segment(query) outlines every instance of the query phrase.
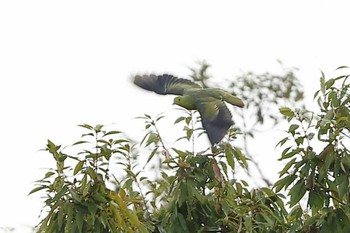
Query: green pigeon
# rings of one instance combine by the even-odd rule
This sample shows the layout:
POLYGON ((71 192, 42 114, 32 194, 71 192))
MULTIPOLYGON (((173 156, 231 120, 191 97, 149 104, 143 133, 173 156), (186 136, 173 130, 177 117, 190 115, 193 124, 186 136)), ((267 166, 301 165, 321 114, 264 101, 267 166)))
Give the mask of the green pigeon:
POLYGON ((168 74, 158 75, 151 74, 149 75, 136 75, 134 78, 134 84, 142 88, 162 95, 169 94, 180 95, 175 98, 173 103, 182 107, 188 110, 198 110, 201 117, 202 126, 205 130, 212 145, 219 143, 226 134, 228 130, 233 124, 231 113, 224 102, 227 102, 238 107, 244 107, 243 101, 237 97, 230 94, 230 93, 219 88, 203 88, 198 84, 186 79, 176 77, 168 74))

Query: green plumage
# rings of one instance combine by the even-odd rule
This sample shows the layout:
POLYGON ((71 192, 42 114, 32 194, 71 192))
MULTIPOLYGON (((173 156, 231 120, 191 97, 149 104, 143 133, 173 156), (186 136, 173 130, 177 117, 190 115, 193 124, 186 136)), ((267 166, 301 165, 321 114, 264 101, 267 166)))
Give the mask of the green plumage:
POLYGON ((180 95, 174 99, 174 103, 189 110, 198 110, 201 117, 203 127, 205 130, 212 145, 213 145, 221 141, 233 123, 231 114, 224 101, 238 107, 244 107, 242 100, 219 88, 203 88, 199 85, 189 80, 175 77, 167 74, 157 76, 152 74, 151 75, 135 76, 134 79, 134 84, 144 89, 155 92, 159 94, 169 94, 180 95))

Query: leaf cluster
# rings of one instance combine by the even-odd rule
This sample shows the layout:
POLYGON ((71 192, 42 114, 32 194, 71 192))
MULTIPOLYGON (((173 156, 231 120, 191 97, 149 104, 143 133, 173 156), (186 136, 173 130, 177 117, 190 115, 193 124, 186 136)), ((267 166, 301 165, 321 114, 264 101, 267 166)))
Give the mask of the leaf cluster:
POLYGON ((73 155, 66 154, 60 147, 49 140, 45 149, 50 154, 56 162, 56 168, 48 170, 43 179, 37 181, 38 186, 31 191, 30 194, 40 191, 45 191, 45 206, 47 210, 46 215, 38 225, 37 232, 133 232, 137 229, 138 232, 148 232, 149 227, 142 221, 144 210, 144 206, 138 192, 127 192, 128 188, 128 179, 132 179, 136 176, 133 172, 130 163, 132 150, 132 146, 128 140, 118 138, 120 131, 106 131, 102 125, 98 125, 94 127, 86 124, 80 126, 89 131, 82 135, 82 140, 75 142, 72 146, 78 151, 73 155), (123 165, 128 178, 122 184, 110 171, 111 159, 115 154, 119 155, 118 163, 123 165), (113 182, 118 185, 114 189, 108 188, 108 184, 113 182))
MULTIPOLYGON (((289 135, 281 140, 278 145, 284 147, 280 160, 288 161, 283 169, 280 173, 280 178, 274 185, 275 191, 288 190, 289 202, 289 206, 293 208, 291 214, 294 218, 298 220, 292 227, 293 231, 314 232, 327 232, 331 231, 342 232, 350 232, 349 206, 349 202, 350 193, 349 189, 350 159, 350 154, 346 144, 348 140, 350 119, 349 102, 349 89, 350 85, 348 81, 349 75, 343 75, 326 80, 323 72, 320 81, 320 90, 315 93, 315 98, 319 106, 320 110, 318 114, 304 110, 299 109, 293 110, 286 107, 280 108, 280 112, 285 116, 290 123, 288 131, 289 135), (314 145, 318 147, 323 144, 324 148, 318 152, 314 145), (305 199, 306 207, 299 203, 305 199)), ((340 71, 348 67, 340 67, 340 71)))
MULTIPOLYGON (((285 167, 281 170, 279 179, 270 187, 257 188, 243 180, 237 178, 237 168, 248 169, 252 161, 251 156, 247 156, 246 149, 236 146, 236 140, 243 135, 240 129, 232 128, 223 142, 199 152, 195 147, 198 138, 203 135, 196 112, 185 111, 175 120, 174 125, 182 126, 182 135, 177 142, 192 145, 191 151, 178 147, 168 147, 159 129, 159 123, 166 117, 161 115, 154 118, 148 115, 140 117, 145 126, 145 134, 141 142, 134 142, 119 131, 111 130, 102 125, 92 126, 85 124, 80 126, 85 132, 78 141, 65 149, 49 140, 45 149, 56 163, 55 168, 49 169, 30 194, 38 192, 44 193, 45 206, 42 219, 37 228, 37 232, 152 232, 156 233, 175 232, 331 232, 350 232, 349 187, 350 155, 346 145, 350 129, 349 92, 348 74, 327 80, 322 73, 320 90, 314 95, 321 112, 315 113, 302 109, 283 107, 279 109, 281 114, 288 122, 287 136, 279 141, 277 145, 282 149, 280 161, 285 162, 285 167), (70 148, 73 152, 67 153, 70 148)), ((240 90, 242 94, 251 91, 254 95, 246 96, 250 105, 261 109, 261 115, 257 115, 256 122, 264 123, 258 118, 273 116, 257 104, 261 99, 270 98, 275 105, 297 101, 302 95, 298 83, 290 72, 282 81, 273 76, 266 75, 257 80, 248 78, 244 81, 245 85, 237 84, 236 91, 240 90), (275 97, 266 91, 275 87, 275 97), (263 84, 260 90, 255 90, 252 86, 263 84), (288 85, 282 87, 282 82, 288 85)), ((207 66, 197 73, 196 79, 206 77, 207 66)), ((274 116, 269 118, 278 119, 274 116)))

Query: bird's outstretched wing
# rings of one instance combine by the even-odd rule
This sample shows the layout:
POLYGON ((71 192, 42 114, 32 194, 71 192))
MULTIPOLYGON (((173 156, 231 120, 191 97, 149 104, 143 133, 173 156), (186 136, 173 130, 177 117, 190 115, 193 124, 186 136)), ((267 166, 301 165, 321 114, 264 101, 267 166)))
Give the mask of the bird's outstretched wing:
POLYGON ((208 136, 210 143, 213 145, 221 141, 226 134, 229 129, 233 125, 232 116, 229 110, 223 101, 217 99, 212 97, 207 97, 203 98, 199 98, 196 101, 196 105, 201 116, 202 124, 208 136))
POLYGON ((156 75, 153 74, 149 75, 136 75, 134 78, 134 84, 144 89, 151 91, 153 91, 159 94, 164 94, 162 95, 168 94, 183 95, 185 89, 194 88, 201 88, 201 86, 189 80, 175 77, 172 75, 166 74, 160 75, 156 75))

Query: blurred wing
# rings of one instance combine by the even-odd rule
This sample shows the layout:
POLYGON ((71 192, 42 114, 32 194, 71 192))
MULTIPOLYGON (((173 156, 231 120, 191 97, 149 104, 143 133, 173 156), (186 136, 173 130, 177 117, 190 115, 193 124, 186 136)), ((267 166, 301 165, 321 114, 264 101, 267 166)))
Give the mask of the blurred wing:
POLYGON ((201 86, 189 80, 175 77, 172 75, 165 74, 156 76, 158 75, 150 74, 152 75, 136 75, 134 78, 134 84, 144 89, 151 91, 153 91, 159 94, 168 94, 183 95, 185 89, 192 88, 201 88, 201 86))
POLYGON ((229 129, 233 125, 232 116, 229 110, 223 101, 217 99, 212 97, 206 97, 204 98, 200 98, 196 101, 196 105, 201 116, 203 128, 204 128, 208 136, 210 143, 213 145, 221 141, 226 134, 229 129))

